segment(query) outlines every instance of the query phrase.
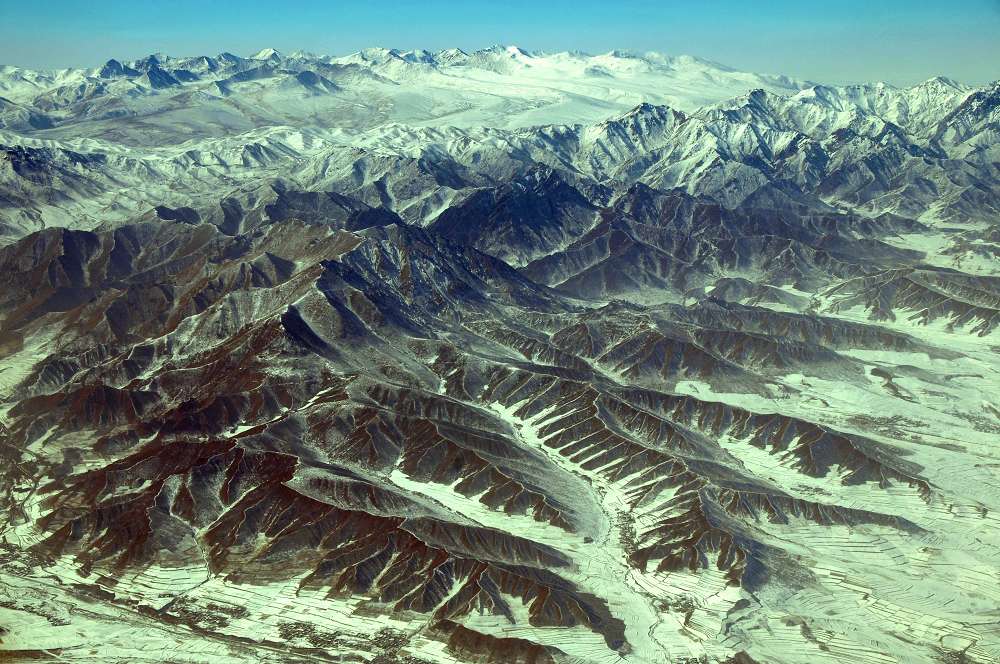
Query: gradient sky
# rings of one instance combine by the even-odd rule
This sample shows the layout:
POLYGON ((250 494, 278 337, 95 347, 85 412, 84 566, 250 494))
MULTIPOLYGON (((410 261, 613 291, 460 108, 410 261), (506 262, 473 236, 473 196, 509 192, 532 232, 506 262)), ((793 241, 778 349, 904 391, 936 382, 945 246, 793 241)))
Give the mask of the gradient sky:
POLYGON ((235 3, 206 0, 0 0, 0 63, 39 68, 94 66, 112 57, 131 59, 158 51, 176 55, 215 54, 224 50, 246 55, 268 45, 283 50, 299 49, 326 54, 345 54, 367 46, 438 49, 455 46, 468 50, 497 43, 518 45, 529 50, 583 50, 597 53, 615 48, 695 55, 747 70, 788 75, 830 83, 880 79, 903 85, 941 74, 974 84, 1000 79, 1000 0, 845 0, 825 2, 821 0, 630 0, 603 3, 590 0, 467 0, 461 2, 434 0, 315 0, 305 1, 245 0, 235 3))

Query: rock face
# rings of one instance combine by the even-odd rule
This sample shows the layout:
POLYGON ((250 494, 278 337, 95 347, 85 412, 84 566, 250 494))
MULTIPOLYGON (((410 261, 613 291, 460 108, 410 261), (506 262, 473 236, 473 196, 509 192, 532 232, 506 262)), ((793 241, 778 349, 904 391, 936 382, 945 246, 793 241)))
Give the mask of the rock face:
POLYGON ((2 68, 0 117, 0 648, 20 657, 91 661, 635 662, 997 662, 1000 398, 996 92, 937 78, 905 90, 879 84, 836 88, 743 74, 686 58, 534 54, 512 46, 470 53, 370 49, 340 59, 265 50, 250 58, 161 56, 59 75, 2 68), (580 105, 508 97, 509 123, 492 114, 497 90, 454 92, 454 79, 528 82, 544 68, 560 72, 580 105), (702 82, 684 104, 642 103, 591 122, 588 89, 628 90, 664 80, 702 82), (447 78, 454 115, 430 118, 420 100, 447 78), (368 115, 318 113, 364 100, 368 115))

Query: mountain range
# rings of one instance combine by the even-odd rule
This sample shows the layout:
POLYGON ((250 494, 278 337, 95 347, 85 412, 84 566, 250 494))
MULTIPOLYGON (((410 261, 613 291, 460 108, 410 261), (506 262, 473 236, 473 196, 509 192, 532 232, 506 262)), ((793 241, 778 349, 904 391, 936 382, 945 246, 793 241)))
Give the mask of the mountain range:
POLYGON ((110 60, 99 68, 42 71, 0 66, 0 649, 25 658, 135 662, 713 662, 721 664, 986 663, 1000 659, 1000 340, 1000 82, 974 88, 941 76, 902 89, 883 83, 837 86, 744 72, 690 56, 530 52, 512 45, 470 52, 367 49, 341 58, 263 49, 255 54, 110 60))

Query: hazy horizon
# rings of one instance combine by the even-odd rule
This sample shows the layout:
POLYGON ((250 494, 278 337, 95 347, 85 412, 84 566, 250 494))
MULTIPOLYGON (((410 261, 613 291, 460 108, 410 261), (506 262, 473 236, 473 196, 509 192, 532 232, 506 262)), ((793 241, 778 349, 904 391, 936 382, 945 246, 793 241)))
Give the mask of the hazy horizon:
POLYGON ((158 51, 175 56, 214 55, 225 50, 246 56, 266 46, 287 52, 301 50, 326 55, 345 55, 367 47, 438 50, 455 47, 470 51, 496 44, 515 44, 531 51, 604 53, 616 49, 639 53, 654 51, 670 55, 692 55, 739 69, 829 83, 883 80, 901 86, 941 75, 973 85, 1000 79, 1000 3, 995 0, 959 0, 949 4, 888 0, 875 7, 853 0, 818 7, 782 0, 758 8, 727 0, 690 6, 686 3, 635 1, 612 6, 587 0, 557 0, 541 6, 519 0, 502 9, 478 0, 460 5, 441 1, 384 3, 377 7, 359 7, 352 3, 297 2, 280 10, 260 0, 244 2, 239 13, 225 7, 183 0, 167 5, 141 5, 113 0, 94 6, 79 0, 62 0, 42 5, 23 5, 0 9, 8 33, 0 48, 0 64, 37 69, 96 67, 111 58, 129 61, 158 51))

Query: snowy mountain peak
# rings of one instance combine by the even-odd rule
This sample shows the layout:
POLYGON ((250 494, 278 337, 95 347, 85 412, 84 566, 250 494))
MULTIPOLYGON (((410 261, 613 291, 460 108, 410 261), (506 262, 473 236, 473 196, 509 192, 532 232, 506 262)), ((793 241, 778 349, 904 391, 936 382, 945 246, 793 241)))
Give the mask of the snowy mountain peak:
POLYGON ((963 92, 968 90, 968 87, 950 78, 942 76, 935 76, 914 86, 917 88, 936 88, 963 92))
POLYGON ((122 63, 115 59, 111 59, 98 71, 98 76, 102 78, 114 78, 126 76, 135 76, 140 73, 130 67, 125 67, 122 63))
POLYGON ((424 49, 418 49, 414 50, 401 52, 396 52, 397 56, 410 63, 431 64, 436 64, 436 60, 433 53, 424 49))
POLYGON ((280 52, 273 48, 267 47, 269 48, 264 48, 249 57, 251 59, 255 60, 278 61, 283 57, 280 52))
POLYGON ((514 60, 521 60, 533 58, 533 54, 515 45, 495 44, 488 48, 476 51, 475 55, 486 56, 498 56, 514 60))
POLYGON ((512 57, 519 58, 529 58, 533 56, 527 51, 515 45, 509 45, 511 46, 506 46, 504 50, 512 57))

